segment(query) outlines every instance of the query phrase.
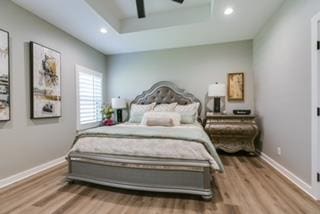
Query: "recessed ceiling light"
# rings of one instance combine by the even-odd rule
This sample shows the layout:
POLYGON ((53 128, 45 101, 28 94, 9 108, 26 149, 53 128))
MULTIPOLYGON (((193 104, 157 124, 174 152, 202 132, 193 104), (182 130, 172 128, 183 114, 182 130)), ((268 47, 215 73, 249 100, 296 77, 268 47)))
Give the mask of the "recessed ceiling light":
POLYGON ((101 28, 100 31, 102 34, 106 34, 108 32, 106 28, 101 28))
POLYGON ((227 15, 231 15, 234 11, 234 9, 230 7, 229 7, 225 9, 224 14, 227 15))

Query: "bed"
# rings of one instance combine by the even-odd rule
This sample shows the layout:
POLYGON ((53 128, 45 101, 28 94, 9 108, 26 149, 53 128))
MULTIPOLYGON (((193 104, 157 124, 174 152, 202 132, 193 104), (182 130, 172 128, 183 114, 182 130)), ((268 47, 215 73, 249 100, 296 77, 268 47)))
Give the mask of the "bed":
MULTIPOLYGON (((199 195, 208 200, 214 196, 211 183, 212 177, 212 170, 223 172, 223 166, 209 138, 203 129, 200 123, 197 122, 193 124, 187 124, 176 127, 148 127, 138 124, 126 123, 110 127, 99 127, 81 132, 76 138, 73 146, 67 156, 69 172, 67 176, 68 181, 83 181, 112 187, 136 190, 173 193, 178 193, 199 195)), ((171 82, 163 81, 157 83, 134 99, 131 104, 149 104, 155 102, 158 104, 168 104, 176 102, 181 105, 185 105, 200 101, 193 95, 178 87, 171 82)), ((201 103, 198 109, 198 117, 201 112, 201 103)))

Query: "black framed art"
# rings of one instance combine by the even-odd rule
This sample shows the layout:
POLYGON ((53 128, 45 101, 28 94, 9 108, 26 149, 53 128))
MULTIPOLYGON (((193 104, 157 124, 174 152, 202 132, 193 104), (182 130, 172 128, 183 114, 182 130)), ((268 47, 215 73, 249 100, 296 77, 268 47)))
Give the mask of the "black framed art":
POLYGON ((61 100, 61 54, 57 51, 34 42, 30 42, 30 60, 31 74, 30 78, 31 82, 31 119, 52 118, 56 118, 61 117, 61 107, 62 109, 61 100))
POLYGON ((10 112, 10 61, 9 40, 9 32, 8 32, 4 30, 0 29, 0 121, 9 121, 11 113, 10 112))

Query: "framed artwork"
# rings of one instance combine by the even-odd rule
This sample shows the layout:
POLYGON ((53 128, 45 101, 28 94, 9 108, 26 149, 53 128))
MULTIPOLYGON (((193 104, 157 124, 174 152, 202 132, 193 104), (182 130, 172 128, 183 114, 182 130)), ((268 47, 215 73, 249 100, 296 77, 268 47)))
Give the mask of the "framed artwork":
POLYGON ((61 117, 61 55, 59 52, 34 42, 30 42, 30 54, 31 78, 30 76, 31 84, 31 119, 54 118, 61 117))
POLYGON ((9 121, 10 119, 10 67, 9 42, 9 33, 6 31, 0 29, 0 121, 9 121))
POLYGON ((244 101, 244 86, 245 88, 244 81, 244 73, 229 73, 228 76, 228 101, 244 101))

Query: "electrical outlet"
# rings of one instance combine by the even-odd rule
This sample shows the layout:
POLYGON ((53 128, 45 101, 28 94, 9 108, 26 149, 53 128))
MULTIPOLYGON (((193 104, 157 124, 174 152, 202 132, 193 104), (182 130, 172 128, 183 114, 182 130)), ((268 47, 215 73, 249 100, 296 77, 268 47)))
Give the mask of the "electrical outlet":
POLYGON ((277 153, 280 157, 281 155, 281 147, 277 147, 277 153))

